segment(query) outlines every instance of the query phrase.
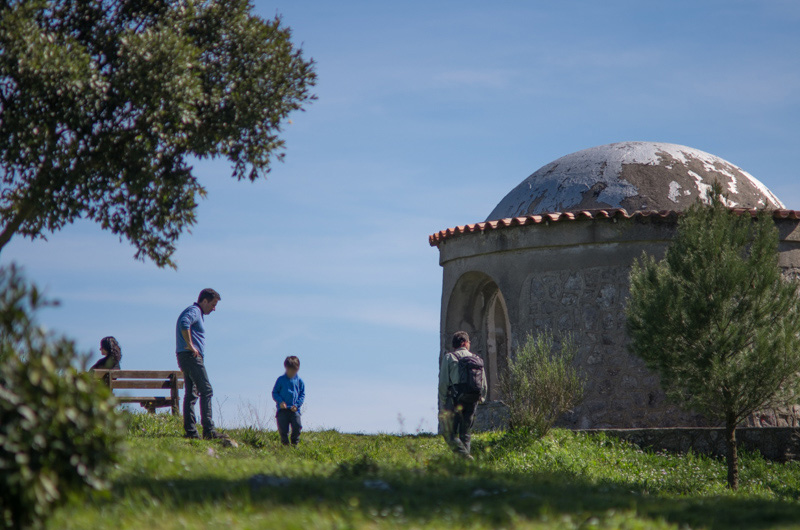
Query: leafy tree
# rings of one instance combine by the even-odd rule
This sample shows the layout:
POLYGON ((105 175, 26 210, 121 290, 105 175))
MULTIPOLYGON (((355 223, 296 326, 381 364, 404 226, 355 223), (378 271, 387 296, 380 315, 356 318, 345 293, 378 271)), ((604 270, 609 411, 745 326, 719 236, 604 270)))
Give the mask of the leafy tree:
POLYGON ((568 336, 556 347, 552 333, 544 332, 534 336, 528 335, 524 344, 515 351, 500 379, 501 390, 509 411, 509 423, 512 431, 528 431, 539 437, 544 436, 552 427, 561 415, 579 404, 583 396, 584 382, 573 364, 577 351, 574 341, 568 336))
POLYGON ((250 0, 0 0, 0 251, 16 233, 33 239, 57 230, 81 217, 90 219, 135 245, 137 259, 151 258, 158 266, 174 265, 170 259, 180 234, 195 223, 196 199, 206 193, 192 172, 192 160, 222 157, 230 161, 234 178, 256 180, 269 172, 271 160, 282 158, 284 142, 278 135, 288 114, 313 98, 309 91, 316 81, 313 66, 291 42, 290 31, 279 18, 265 20, 253 15, 250 0))
POLYGON ((14 267, 0 268, 0 528, 27 528, 40 526, 55 506, 66 499, 70 493, 90 488, 102 488, 105 484, 104 477, 117 460, 121 445, 124 427, 110 391, 90 373, 76 371, 74 364, 76 360, 75 345, 68 340, 47 335, 36 323, 35 312, 46 303, 34 288, 28 284, 14 267))
POLYGON ((724 424, 727 444, 728 486, 735 490, 738 486, 738 466, 735 429, 742 420, 757 410, 788 404, 800 388, 797 374, 800 370, 800 302, 797 284, 782 277, 778 264, 778 231, 770 216, 764 211, 754 218, 749 213, 737 213, 725 207, 721 187, 717 185, 709 192, 709 205, 697 203, 679 220, 677 234, 660 262, 645 255, 632 269, 630 298, 627 309, 627 326, 631 339, 630 349, 661 375, 661 383, 670 397, 685 406, 724 424))

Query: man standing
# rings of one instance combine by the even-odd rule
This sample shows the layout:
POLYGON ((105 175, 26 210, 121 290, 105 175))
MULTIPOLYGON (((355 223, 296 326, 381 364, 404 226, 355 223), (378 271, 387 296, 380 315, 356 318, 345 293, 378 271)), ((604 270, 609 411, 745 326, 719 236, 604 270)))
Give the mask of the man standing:
POLYGON ((473 459, 470 453, 471 431, 474 421, 476 406, 485 400, 487 393, 486 379, 482 359, 469 351, 470 341, 468 334, 463 331, 457 331, 452 338, 453 352, 447 353, 442 359, 439 377, 439 404, 442 435, 454 452, 468 459, 473 459))
POLYGON ((214 311, 221 297, 215 290, 208 288, 200 292, 197 302, 183 311, 177 320, 176 331, 176 351, 178 364, 184 375, 185 387, 183 410, 185 438, 199 439, 194 408, 199 396, 200 400, 201 423, 203 428, 203 439, 229 439, 227 435, 216 432, 212 419, 211 399, 213 392, 204 364, 205 330, 203 317, 214 311))

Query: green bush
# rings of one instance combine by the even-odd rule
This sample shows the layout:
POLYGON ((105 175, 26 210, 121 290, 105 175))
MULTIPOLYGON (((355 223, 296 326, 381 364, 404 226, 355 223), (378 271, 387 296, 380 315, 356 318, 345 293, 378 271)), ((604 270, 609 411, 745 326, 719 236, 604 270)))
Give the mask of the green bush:
POLYGON ((501 375, 500 383, 505 402, 509 408, 511 430, 527 431, 537 436, 544 436, 563 413, 571 409, 581 401, 583 394, 583 381, 573 364, 577 351, 574 341, 568 336, 561 341, 560 347, 556 347, 553 335, 549 332, 543 332, 536 336, 528 335, 524 344, 509 360, 507 368, 501 375))
POLYGON ((122 427, 111 392, 90 373, 78 371, 73 365, 77 360, 74 344, 66 339, 55 339, 36 326, 34 312, 44 304, 35 290, 26 283, 15 268, 0 269, 0 392, 0 522, 3 528, 28 528, 41 526, 52 509, 72 492, 105 486, 103 477, 117 459, 122 439, 122 427))

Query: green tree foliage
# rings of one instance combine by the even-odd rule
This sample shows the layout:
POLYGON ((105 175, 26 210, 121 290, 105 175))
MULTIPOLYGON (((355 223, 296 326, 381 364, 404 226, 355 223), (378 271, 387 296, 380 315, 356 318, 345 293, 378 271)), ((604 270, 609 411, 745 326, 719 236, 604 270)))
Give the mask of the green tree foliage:
POLYGON ((510 429, 520 431, 528 431, 538 436, 545 436, 560 416, 580 403, 583 395, 584 382, 573 364, 577 351, 575 344, 571 337, 566 337, 557 347, 551 332, 544 332, 534 336, 528 335, 525 342, 508 361, 508 366, 500 378, 501 392, 510 412, 510 429))
POLYGON ((0 362, 9 357, 17 355, 25 359, 30 351, 32 338, 31 330, 35 329, 34 313, 39 309, 57 304, 44 298, 36 287, 25 282, 17 268, 13 265, 9 267, 0 267, 0 362))
POLYGON ((40 526, 55 505, 64 501, 71 492, 105 486, 104 477, 116 460, 125 428, 110 391, 91 374, 75 370, 76 353, 73 342, 48 335, 36 325, 35 312, 45 303, 34 288, 27 284, 15 268, 0 268, 0 385, 0 527, 5 528, 26 528, 40 526))
POLYGON ((727 437, 728 485, 735 489, 738 485, 738 472, 735 427, 756 410, 788 404, 797 395, 800 366, 800 303, 796 283, 783 278, 778 265, 778 231, 770 216, 762 211, 755 219, 747 213, 740 215, 725 207, 721 187, 715 186, 709 194, 710 205, 697 203, 679 220, 677 234, 661 262, 646 254, 632 269, 630 298, 627 309, 627 326, 631 339, 630 349, 661 375, 661 384, 672 399, 725 425, 727 437))
POLYGON ((16 232, 32 239, 57 230, 79 218, 89 218, 135 245, 137 259, 150 258, 160 266, 170 265, 178 236, 195 222, 196 199, 205 193, 192 172, 192 160, 221 157, 231 161, 233 178, 254 180, 268 173, 272 159, 283 157, 284 142, 278 135, 288 114, 313 98, 309 91, 316 81, 313 66, 291 42, 289 29, 277 18, 268 21, 253 15, 250 0, 0 0, 0 250, 16 232))

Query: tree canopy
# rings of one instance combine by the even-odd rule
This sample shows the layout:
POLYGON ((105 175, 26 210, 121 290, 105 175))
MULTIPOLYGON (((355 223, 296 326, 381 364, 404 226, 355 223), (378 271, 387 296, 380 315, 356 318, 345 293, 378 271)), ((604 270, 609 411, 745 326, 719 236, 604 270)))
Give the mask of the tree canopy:
POLYGON ((171 259, 179 235, 194 223, 197 200, 206 193, 191 170, 193 160, 221 157, 231 161, 233 178, 255 180, 269 172, 272 161, 284 157, 284 142, 279 135, 286 116, 314 98, 310 91, 315 82, 314 64, 292 43, 290 30, 279 17, 267 21, 254 15, 249 0, 0 0, 0 251, 16 233, 33 239, 57 230, 81 217, 90 219, 135 245, 137 259, 151 258, 158 266, 174 265, 171 259))
POLYGON ((628 330, 631 338, 630 349, 661 375, 661 382, 668 395, 681 404, 725 425, 728 435, 729 484, 735 488, 738 482, 735 436, 735 427, 754 411, 784 405, 796 398, 800 383, 800 301, 797 283, 783 278, 778 261, 778 231, 770 215, 764 211, 754 218, 748 213, 740 214, 726 208, 720 186, 715 186, 710 193, 710 205, 696 204, 679 220, 677 233, 661 262, 647 255, 632 268, 631 293, 627 309, 628 330))

